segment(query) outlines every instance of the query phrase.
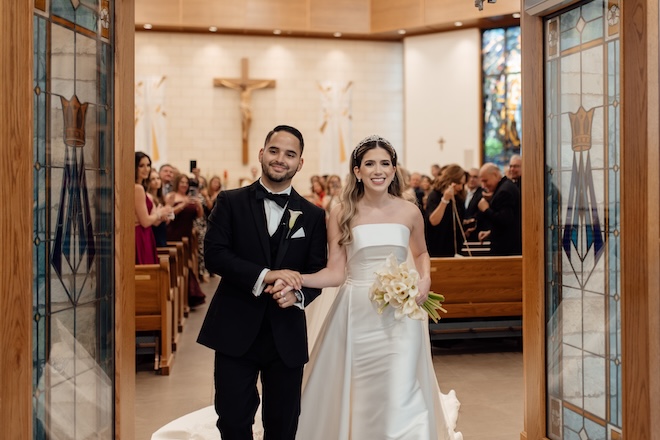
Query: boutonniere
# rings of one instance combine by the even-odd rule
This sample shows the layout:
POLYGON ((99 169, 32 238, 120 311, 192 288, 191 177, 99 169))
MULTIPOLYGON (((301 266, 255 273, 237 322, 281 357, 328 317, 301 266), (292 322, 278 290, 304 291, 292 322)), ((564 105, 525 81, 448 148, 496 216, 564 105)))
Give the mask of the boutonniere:
POLYGON ((289 239, 295 226, 298 219, 303 213, 304 212, 300 211, 289 209, 289 216, 290 214, 288 225, 288 229, 287 233, 286 238, 289 239))

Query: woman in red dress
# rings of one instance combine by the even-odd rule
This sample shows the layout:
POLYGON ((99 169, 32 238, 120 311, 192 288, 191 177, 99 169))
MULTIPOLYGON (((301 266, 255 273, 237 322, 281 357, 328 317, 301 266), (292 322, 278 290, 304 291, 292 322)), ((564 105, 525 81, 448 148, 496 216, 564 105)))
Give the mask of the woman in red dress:
POLYGON ((147 185, 151 170, 151 161, 148 155, 142 152, 135 152, 135 184, 134 189, 135 201, 135 222, 136 264, 157 264, 158 260, 155 237, 152 230, 152 226, 157 225, 167 218, 168 212, 172 208, 155 207, 153 201, 146 192, 147 185))

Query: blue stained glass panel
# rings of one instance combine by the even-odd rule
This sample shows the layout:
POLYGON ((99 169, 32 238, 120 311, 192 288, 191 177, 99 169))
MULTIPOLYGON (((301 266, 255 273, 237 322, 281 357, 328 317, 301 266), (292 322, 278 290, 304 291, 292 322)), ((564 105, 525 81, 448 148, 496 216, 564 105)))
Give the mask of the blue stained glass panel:
POLYGON ((574 48, 580 44, 580 34, 577 29, 572 28, 566 31, 560 33, 560 47, 564 50, 574 48))
POLYGON ((574 28, 577 24, 580 17, 581 13, 580 9, 572 9, 561 14, 560 27, 560 31, 563 32, 570 29, 574 28))
POLYGON ((619 44, 617 35, 605 37, 606 21, 603 13, 605 4, 602 0, 595 0, 574 7, 550 19, 544 27, 547 33, 557 23, 560 30, 560 51, 546 35, 545 91, 546 109, 545 131, 546 185, 545 191, 546 243, 546 353, 548 438, 555 440, 581 440, 608 439, 608 430, 620 432, 621 426, 621 307, 619 242, 620 238, 620 87, 619 44))
POLYGON ((60 17, 70 22, 75 22, 75 11, 74 6, 71 0, 51 0, 51 11, 53 15, 60 17))
POLYGON ((580 13, 582 17, 585 21, 595 21, 600 24, 601 28, 605 27, 602 19, 605 5, 605 3, 601 2, 592 2, 586 4, 580 9, 580 13), (601 19, 596 21, 596 19, 601 19))
POLYGON ((585 24, 584 30, 582 32, 582 44, 595 40, 603 38, 603 25, 602 21, 593 21, 585 24))
MULTIPOLYGON (((50 438, 92 438, 106 440, 114 439, 114 309, 115 299, 114 276, 114 149, 112 132, 114 64, 112 39, 97 34, 100 0, 51 0, 49 17, 34 15, 34 162, 33 339, 33 438, 40 440, 50 438)), ((114 25, 113 2, 105 2, 111 36, 114 25)))

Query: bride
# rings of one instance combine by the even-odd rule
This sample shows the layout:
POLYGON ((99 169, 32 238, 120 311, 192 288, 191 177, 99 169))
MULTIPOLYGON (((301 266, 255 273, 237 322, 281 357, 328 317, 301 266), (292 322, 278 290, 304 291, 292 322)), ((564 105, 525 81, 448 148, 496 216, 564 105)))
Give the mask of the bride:
MULTIPOLYGON (((322 437, 328 440, 396 439, 403 440, 461 440, 462 434, 454 432, 459 404, 452 390, 448 396, 440 394, 431 359, 427 322, 405 318, 397 321, 391 308, 379 315, 369 299, 368 291, 375 279, 375 271, 383 267, 388 256, 392 253, 400 263, 407 259, 409 252, 420 275, 418 305, 425 301, 430 287, 430 261, 425 244, 423 219, 419 209, 401 197, 401 178, 396 166, 396 152, 388 141, 377 135, 362 140, 352 153, 352 168, 344 193, 343 203, 332 209, 328 224, 329 259, 327 267, 319 272, 302 276, 304 286, 319 288, 341 285, 315 342, 304 374, 301 410, 297 438, 303 440, 322 437)), ((277 283, 272 290, 275 299, 290 288, 277 283)))

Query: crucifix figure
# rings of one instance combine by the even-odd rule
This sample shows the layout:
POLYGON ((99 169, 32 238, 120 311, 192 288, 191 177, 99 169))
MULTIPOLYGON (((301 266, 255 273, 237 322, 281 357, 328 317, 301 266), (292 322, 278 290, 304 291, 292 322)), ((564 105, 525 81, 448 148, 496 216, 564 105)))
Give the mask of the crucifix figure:
POLYGON ((252 117, 250 102, 252 91, 265 88, 275 88, 276 80, 260 79, 252 79, 248 78, 248 58, 241 58, 241 78, 214 78, 214 87, 225 87, 240 91, 240 106, 242 130, 242 158, 243 164, 248 164, 248 141, 249 133, 252 117))
POLYGON ((440 145, 440 150, 443 151, 445 141, 443 137, 441 137, 438 141, 439 147, 440 145))

